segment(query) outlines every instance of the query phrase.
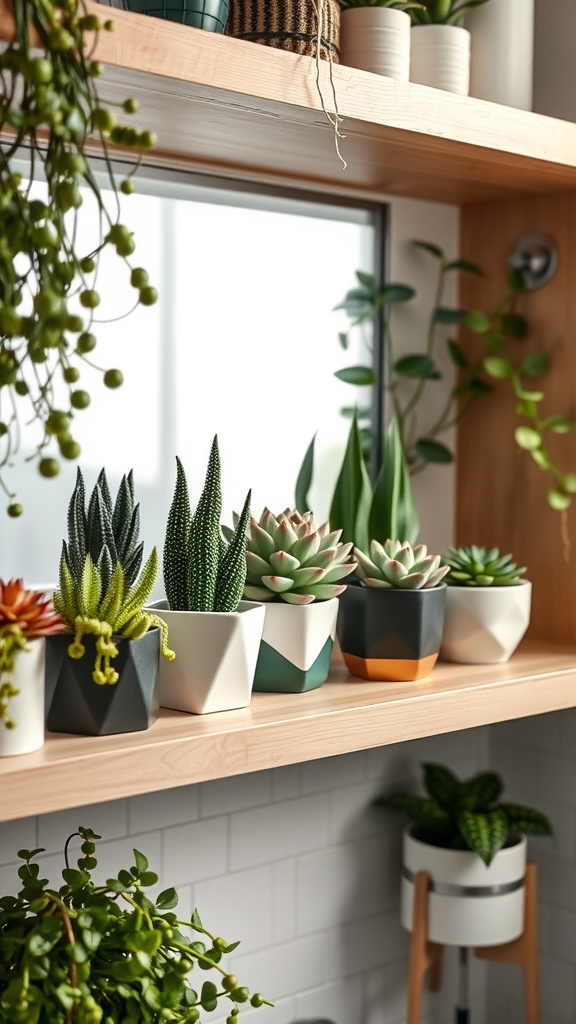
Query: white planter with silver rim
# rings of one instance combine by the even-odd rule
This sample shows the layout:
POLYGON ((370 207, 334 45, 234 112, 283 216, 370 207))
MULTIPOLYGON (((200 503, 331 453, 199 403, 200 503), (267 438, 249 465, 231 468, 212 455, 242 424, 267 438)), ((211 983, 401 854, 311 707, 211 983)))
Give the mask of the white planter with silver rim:
POLYGON ((341 13, 340 34, 340 62, 345 65, 385 76, 400 82, 409 81, 410 59, 410 18, 406 12, 392 8, 374 7, 345 8, 341 13))
POLYGON ((534 15, 534 0, 492 0, 466 14, 465 23, 471 34, 471 67, 470 92, 472 96, 526 110, 532 110, 533 92, 534 15))
POLYGON ((154 612, 167 623, 169 631, 169 645, 176 655, 172 662, 161 658, 158 681, 159 706, 197 714, 202 714, 236 709, 249 706, 265 616, 265 606, 252 602, 240 602, 237 612, 203 612, 175 611, 168 609, 166 601, 158 601, 151 606, 154 612))
POLYGON ((412 26, 411 33, 411 47, 410 78, 411 82, 439 89, 461 95, 468 95, 470 78, 470 34, 467 29, 458 26, 438 24, 412 26))
POLYGON ((426 872, 430 879, 428 899, 428 940, 442 944, 469 947, 491 946, 513 941, 524 932, 524 883, 526 868, 526 837, 518 836, 498 852, 488 867, 475 852, 464 850, 453 850, 431 845, 417 838, 412 827, 404 832, 401 914, 402 924, 408 931, 412 931, 414 904, 414 879, 419 872, 426 872))
MULTIPOLYGON (((26 648, 17 652, 14 661, 14 670, 11 675, 11 683, 19 693, 8 701, 8 715, 15 723, 15 727, 9 729, 0 721, 0 756, 9 756, 29 753, 42 747, 45 739, 45 655, 46 647, 45 638, 42 637, 27 641, 26 648)), ((2 675, 0 681, 6 680, 2 675)))
POLYGON ((488 664, 508 661, 525 633, 529 623, 531 602, 531 582, 522 581, 516 585, 500 587, 447 586, 445 617, 440 657, 449 661, 474 664, 488 664))

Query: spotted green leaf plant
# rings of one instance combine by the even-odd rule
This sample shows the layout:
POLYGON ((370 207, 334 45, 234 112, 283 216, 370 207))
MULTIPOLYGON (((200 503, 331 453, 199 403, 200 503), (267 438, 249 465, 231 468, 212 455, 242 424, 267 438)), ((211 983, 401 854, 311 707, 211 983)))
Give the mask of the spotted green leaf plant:
POLYGON ((243 594, 246 575, 246 532, 250 515, 250 490, 247 495, 242 512, 227 544, 221 532, 222 497, 221 490, 221 468, 217 434, 211 446, 204 487, 195 510, 192 515, 186 476, 180 459, 176 456, 177 476, 173 499, 168 518, 164 547, 163 566, 164 585, 170 609, 182 611, 235 612, 243 594))
POLYGON ((494 772, 484 772, 462 781, 447 767, 440 764, 423 763, 425 797, 405 792, 379 796, 374 803, 378 806, 403 813, 413 822, 417 836, 432 845, 459 850, 469 849, 478 855, 485 864, 489 865, 497 853, 510 839, 519 834, 546 836, 552 835, 552 827, 547 817, 540 812, 520 805, 501 802, 500 797, 503 791, 502 778, 494 772))

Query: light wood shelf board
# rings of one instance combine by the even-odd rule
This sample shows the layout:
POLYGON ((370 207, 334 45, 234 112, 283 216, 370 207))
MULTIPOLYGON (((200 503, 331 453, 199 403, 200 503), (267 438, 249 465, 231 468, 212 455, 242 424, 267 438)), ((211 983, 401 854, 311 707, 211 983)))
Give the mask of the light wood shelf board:
POLYGON ((349 676, 341 665, 335 666, 329 683, 304 695, 254 694, 250 708, 198 717, 163 709, 157 723, 145 732, 98 738, 50 734, 44 748, 36 753, 0 760, 0 821, 296 763, 576 706, 576 649, 529 642, 506 665, 478 666, 439 664, 429 678, 418 683, 367 683, 349 676))

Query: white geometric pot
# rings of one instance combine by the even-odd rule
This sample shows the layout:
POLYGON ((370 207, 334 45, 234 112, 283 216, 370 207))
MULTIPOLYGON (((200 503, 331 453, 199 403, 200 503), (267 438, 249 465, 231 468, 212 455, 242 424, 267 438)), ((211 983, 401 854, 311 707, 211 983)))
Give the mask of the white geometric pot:
POLYGON ((250 602, 240 602, 237 612, 193 612, 168 610, 166 601, 159 601, 151 606, 156 614, 167 623, 169 631, 169 645, 177 656, 172 662, 161 658, 158 682, 159 705, 163 707, 199 714, 230 710, 245 707, 250 703, 254 676, 266 611, 263 605, 250 602))
POLYGON ((326 680, 329 669, 339 607, 338 598, 333 598, 326 601, 316 601, 307 605, 291 605, 284 602, 265 602, 265 621, 254 683, 254 690, 264 692, 305 692, 318 687, 326 680))
POLYGON ((532 110, 533 88, 534 11, 534 0, 492 0, 466 14, 466 26, 471 34, 471 67, 470 92, 472 96, 526 110, 532 110))
POLYGON ((409 827, 404 833, 401 917, 402 924, 408 931, 412 931, 414 903, 414 880, 417 873, 423 871, 431 877, 428 898, 428 939, 436 943, 466 947, 498 945, 518 938, 524 930, 524 882, 526 867, 526 838, 520 835, 498 852, 488 867, 475 852, 441 848, 419 840, 409 827))
POLYGON ((340 42, 340 60, 342 64, 385 76, 401 82, 409 81, 410 59, 410 19, 407 13, 397 9, 378 7, 345 8, 341 13, 340 42))
POLYGON ((42 747, 45 740, 45 653, 46 649, 45 638, 42 637, 27 641, 26 649, 20 651, 16 654, 11 679, 13 686, 20 692, 8 702, 8 715, 15 723, 15 727, 9 730, 0 721, 0 756, 9 756, 29 753, 42 747))
POLYGON ((470 33, 462 27, 440 24, 412 26, 411 37, 410 81, 416 83, 462 95, 468 95, 470 76, 470 33))
POLYGON ((488 664, 508 661, 524 635, 529 624, 531 600, 531 582, 522 580, 518 585, 499 587, 482 587, 448 586, 446 594, 446 611, 440 657, 449 661, 473 664, 488 664))

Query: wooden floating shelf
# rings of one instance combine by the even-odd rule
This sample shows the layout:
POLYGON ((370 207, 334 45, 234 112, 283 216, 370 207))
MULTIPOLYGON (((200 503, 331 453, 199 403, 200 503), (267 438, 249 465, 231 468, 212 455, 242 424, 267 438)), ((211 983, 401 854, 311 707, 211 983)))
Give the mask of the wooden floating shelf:
POLYGON ((45 746, 33 754, 0 759, 0 821, 286 765, 576 706, 576 649, 526 642, 507 664, 482 666, 439 663, 429 678, 418 683, 368 683, 350 676, 340 664, 334 668, 330 681, 320 688, 303 695, 255 693, 248 709, 198 716, 162 709, 160 718, 148 731, 100 738, 50 733, 45 746))

